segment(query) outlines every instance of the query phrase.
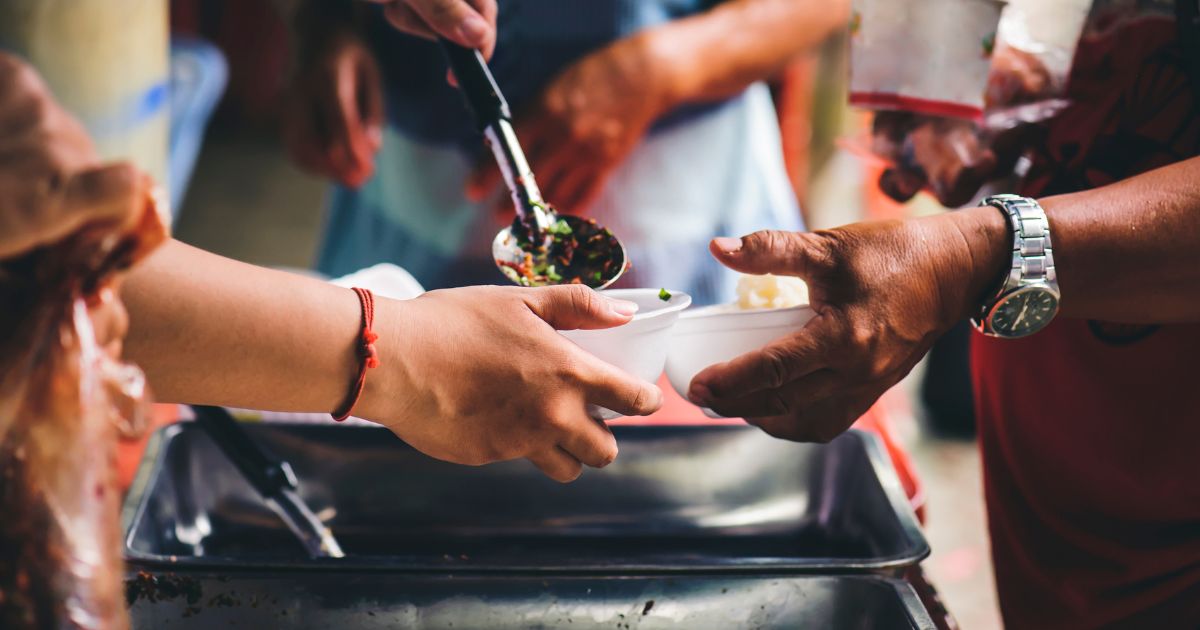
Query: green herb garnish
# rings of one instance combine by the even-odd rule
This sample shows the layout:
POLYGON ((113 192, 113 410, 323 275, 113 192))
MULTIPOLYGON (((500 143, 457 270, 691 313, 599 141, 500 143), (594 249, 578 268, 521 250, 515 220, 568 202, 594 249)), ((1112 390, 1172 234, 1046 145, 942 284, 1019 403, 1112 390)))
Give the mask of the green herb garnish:
POLYGON ((557 271, 555 265, 549 265, 546 269, 545 274, 547 278, 554 282, 562 281, 562 277, 557 271))
POLYGON ((673 295, 664 288, 660 288, 658 295, 659 299, 665 302, 670 300, 673 295))
POLYGON ((559 219, 556 223, 547 228, 548 233, 561 236, 567 236, 571 235, 573 231, 570 225, 564 219, 559 219))

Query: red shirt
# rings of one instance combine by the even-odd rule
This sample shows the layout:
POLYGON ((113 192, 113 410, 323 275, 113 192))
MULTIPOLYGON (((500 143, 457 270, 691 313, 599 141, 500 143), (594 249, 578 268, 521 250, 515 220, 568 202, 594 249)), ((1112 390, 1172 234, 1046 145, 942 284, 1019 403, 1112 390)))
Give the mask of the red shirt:
MULTIPOLYGON (((1200 360, 1200 325, 1123 326, 1063 318, 1032 337, 1012 341, 974 336, 972 359, 993 557, 1003 618, 1010 628, 1087 628, 1091 627, 1200 628, 1200 381, 1196 365, 1200 360)), ((1196 155, 1200 146, 1200 111, 1172 19, 1141 19, 1089 37, 1080 44, 1069 90, 1076 104, 1048 126, 1045 142, 1039 147, 1023 194, 1041 196, 1095 187, 1196 155)))

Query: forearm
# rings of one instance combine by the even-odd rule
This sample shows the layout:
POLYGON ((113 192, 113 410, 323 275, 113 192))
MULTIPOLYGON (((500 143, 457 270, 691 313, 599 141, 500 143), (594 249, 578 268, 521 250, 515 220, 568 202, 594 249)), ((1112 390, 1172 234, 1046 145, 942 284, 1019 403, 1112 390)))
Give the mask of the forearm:
POLYGON ((130 329, 125 344, 125 356, 143 368, 158 400, 174 402, 214 404, 283 411, 329 412, 342 402, 357 369, 356 341, 359 333, 360 307, 352 291, 314 279, 239 263, 172 240, 131 272, 121 294, 130 314, 130 329))
POLYGON ((736 94, 752 83, 771 76, 798 54, 811 49, 848 22, 849 4, 848 0, 737 0, 724 3, 708 12, 673 22, 641 33, 664 66, 670 69, 666 88, 668 105, 717 100, 736 94))
MULTIPOLYGON (((1200 158, 1194 158, 1096 189, 1041 199, 1050 223, 1057 276, 1062 294, 1061 315, 1127 323, 1163 323, 1200 321, 1200 158)), ((1011 238, 999 212, 991 208, 977 208, 954 213, 960 225, 965 225, 975 261, 974 282, 994 287, 1010 260, 1011 238)))

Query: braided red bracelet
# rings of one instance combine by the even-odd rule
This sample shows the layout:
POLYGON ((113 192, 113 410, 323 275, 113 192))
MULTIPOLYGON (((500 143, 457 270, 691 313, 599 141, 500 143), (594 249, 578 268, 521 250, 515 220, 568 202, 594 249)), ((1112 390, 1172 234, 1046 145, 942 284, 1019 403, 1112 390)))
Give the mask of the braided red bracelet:
POLYGON ((335 421, 342 421, 349 417, 360 397, 364 388, 367 370, 381 365, 374 343, 379 337, 372 329, 374 314, 374 297, 371 291, 354 286, 353 290, 359 299, 362 315, 361 321, 362 329, 358 347, 358 355, 362 359, 356 380, 343 403, 331 414, 335 421))

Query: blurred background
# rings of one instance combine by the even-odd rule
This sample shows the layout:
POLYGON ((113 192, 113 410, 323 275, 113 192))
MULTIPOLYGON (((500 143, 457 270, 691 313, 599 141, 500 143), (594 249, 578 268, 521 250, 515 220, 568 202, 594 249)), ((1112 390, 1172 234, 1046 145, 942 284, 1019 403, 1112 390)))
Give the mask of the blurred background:
MULTIPOLYGON (((168 89, 158 96, 163 103, 146 103, 147 111, 170 110, 148 133, 168 136, 169 155, 158 175, 170 182, 175 216, 174 233, 179 239, 210 251, 254 264, 303 270, 313 266, 330 193, 327 181, 301 172, 289 159, 280 136, 284 89, 290 68, 289 29, 270 0, 145 0, 144 20, 169 20, 170 67, 145 72, 166 72, 168 89)), ((966 360, 966 329, 946 338, 916 370, 872 410, 874 422, 884 425, 900 449, 912 457, 911 496, 922 517, 934 552, 925 570, 962 627, 983 629, 1000 627, 992 582, 966 360)), ((883 167, 849 151, 842 140, 869 134, 871 114, 847 106, 848 32, 831 37, 816 53, 798 58, 770 81, 789 179, 807 225, 813 230, 852 222, 944 212, 937 201, 922 193, 903 205, 881 193, 877 184, 883 167)))

